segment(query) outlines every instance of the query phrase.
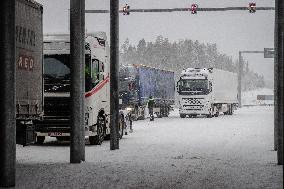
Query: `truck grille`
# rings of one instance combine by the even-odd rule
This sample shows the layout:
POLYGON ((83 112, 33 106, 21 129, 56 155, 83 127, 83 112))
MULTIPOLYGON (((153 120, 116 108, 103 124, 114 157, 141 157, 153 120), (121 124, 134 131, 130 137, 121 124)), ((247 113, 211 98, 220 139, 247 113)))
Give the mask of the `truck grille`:
POLYGON ((204 103, 204 98, 182 98, 183 102, 187 105, 203 105, 204 103))

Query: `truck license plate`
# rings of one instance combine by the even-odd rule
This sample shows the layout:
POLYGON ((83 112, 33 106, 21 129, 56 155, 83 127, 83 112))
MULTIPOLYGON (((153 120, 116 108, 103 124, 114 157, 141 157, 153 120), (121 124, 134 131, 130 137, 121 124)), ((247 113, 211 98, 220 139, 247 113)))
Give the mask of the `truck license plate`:
POLYGON ((48 136, 62 136, 62 133, 60 132, 50 132, 49 131, 48 136))

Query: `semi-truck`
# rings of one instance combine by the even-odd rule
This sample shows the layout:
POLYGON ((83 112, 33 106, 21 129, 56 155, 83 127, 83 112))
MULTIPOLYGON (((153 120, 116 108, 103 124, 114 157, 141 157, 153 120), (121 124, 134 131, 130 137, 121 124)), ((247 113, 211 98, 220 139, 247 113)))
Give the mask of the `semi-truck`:
POLYGON ((199 115, 204 115, 208 117, 208 118, 212 118, 213 116, 218 117, 219 113, 222 112, 226 115, 232 115, 234 110, 238 106, 237 95, 237 74, 235 73, 214 68, 187 68, 182 71, 179 81, 177 83, 178 101, 179 109, 179 113, 181 118, 185 118, 187 116, 191 117, 195 117, 199 115))
MULTIPOLYGON (((70 64, 70 36, 65 34, 53 34, 44 36, 44 113, 43 120, 38 122, 36 126, 37 143, 43 143, 46 136, 55 137, 59 140, 70 140, 70 64)), ((110 67, 109 62, 109 48, 106 35, 104 32, 96 32, 94 33, 86 34, 85 43, 85 126, 85 135, 91 144, 101 144, 105 137, 109 137, 110 133, 110 119, 110 80, 109 71, 110 67)), ((122 116, 119 126, 119 137, 122 137, 125 124, 123 117, 122 116)))
POLYGON ((171 109, 171 105, 174 105, 175 93, 175 89, 174 72, 166 70, 155 68, 143 65, 132 64, 128 65, 120 66, 119 79, 120 82, 119 87, 119 91, 121 102, 121 109, 128 110, 131 114, 132 120, 145 119, 146 115, 145 109, 147 106, 147 102, 150 96, 154 97, 155 103, 155 107, 153 110, 157 117, 167 117, 171 109))
POLYGON ((32 0, 16 0, 15 31, 15 36, 16 48, 15 55, 16 63, 15 61, 16 73, 16 143, 18 144, 27 145, 35 141, 34 128, 34 123, 42 118, 43 112, 43 81, 42 76, 43 70, 42 68, 43 52, 42 44, 43 40, 43 34, 42 21, 43 9, 42 5, 32 0))

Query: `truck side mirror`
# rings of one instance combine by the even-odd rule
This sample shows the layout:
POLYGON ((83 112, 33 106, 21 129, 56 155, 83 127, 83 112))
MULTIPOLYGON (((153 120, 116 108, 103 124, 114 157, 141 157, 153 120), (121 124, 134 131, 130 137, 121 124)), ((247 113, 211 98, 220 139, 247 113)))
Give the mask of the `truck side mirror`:
POLYGON ((180 92, 180 81, 178 81, 176 86, 176 90, 179 94, 180 92))

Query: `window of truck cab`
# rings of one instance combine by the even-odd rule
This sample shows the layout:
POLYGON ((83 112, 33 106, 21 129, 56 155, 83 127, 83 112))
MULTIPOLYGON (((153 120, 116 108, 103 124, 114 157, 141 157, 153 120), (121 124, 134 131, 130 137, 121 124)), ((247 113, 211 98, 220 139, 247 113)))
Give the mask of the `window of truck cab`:
POLYGON ((104 80, 104 62, 97 60, 99 59, 93 59, 89 58, 87 59, 86 57, 85 66, 85 86, 86 92, 91 90, 95 87, 102 81, 104 80))

